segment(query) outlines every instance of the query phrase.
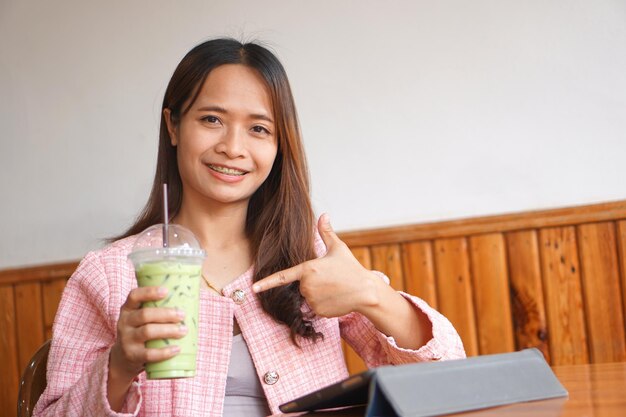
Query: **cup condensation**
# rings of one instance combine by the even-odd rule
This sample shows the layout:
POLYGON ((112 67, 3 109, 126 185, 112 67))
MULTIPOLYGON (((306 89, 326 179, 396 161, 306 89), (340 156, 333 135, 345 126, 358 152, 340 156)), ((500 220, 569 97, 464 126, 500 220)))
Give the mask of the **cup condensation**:
POLYGON ((148 379, 182 378, 195 376, 197 347, 199 300, 202 264, 206 256, 192 232, 182 226, 171 224, 164 228, 161 223, 150 227, 140 234, 129 257, 134 264, 138 287, 153 286, 167 287, 168 294, 160 300, 143 303, 142 307, 162 307, 179 309, 185 311, 185 319, 180 323, 187 327, 188 333, 180 339, 156 339, 145 342, 147 348, 160 348, 177 345, 181 348, 181 352, 172 358, 158 362, 147 363, 145 367, 148 379), (169 246, 163 248, 163 232, 166 228, 169 246))

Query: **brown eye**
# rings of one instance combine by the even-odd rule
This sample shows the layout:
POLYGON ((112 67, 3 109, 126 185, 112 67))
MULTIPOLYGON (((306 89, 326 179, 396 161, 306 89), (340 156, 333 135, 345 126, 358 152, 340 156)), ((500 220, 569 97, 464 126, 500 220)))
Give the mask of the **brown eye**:
POLYGON ((220 123, 220 119, 215 116, 210 115, 203 117, 202 120, 210 124, 216 124, 220 123))
POLYGON ((252 127, 252 131, 255 133, 259 133, 267 134, 271 133, 264 127, 259 125, 252 127))

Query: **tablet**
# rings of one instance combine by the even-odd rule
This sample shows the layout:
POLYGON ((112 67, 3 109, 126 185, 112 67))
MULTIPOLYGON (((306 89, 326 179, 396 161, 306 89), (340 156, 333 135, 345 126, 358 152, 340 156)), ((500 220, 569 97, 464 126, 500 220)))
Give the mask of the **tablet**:
POLYGON ((346 379, 295 399, 279 406, 280 411, 284 413, 319 410, 323 409, 362 405, 368 404, 368 390, 370 382, 375 373, 372 369, 364 372, 351 376, 346 379))

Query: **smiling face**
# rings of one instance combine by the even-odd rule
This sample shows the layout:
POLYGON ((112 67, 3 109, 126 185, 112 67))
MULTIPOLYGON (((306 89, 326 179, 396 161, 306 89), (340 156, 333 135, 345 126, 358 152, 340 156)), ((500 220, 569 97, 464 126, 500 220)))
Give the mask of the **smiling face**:
POLYGON ((250 198, 266 179, 271 171, 277 152, 277 141, 270 93, 263 79, 254 69, 238 64, 230 64, 217 67, 209 73, 195 101, 187 113, 182 116, 177 124, 171 122, 169 109, 163 110, 172 144, 177 147, 177 160, 183 187, 184 201, 198 200, 214 204, 247 204, 250 198))

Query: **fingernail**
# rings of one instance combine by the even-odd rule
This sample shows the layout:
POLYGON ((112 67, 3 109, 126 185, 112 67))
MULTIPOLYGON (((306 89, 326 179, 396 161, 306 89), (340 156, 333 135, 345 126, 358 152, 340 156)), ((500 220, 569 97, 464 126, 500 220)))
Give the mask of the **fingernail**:
POLYGON ((165 287, 159 287, 158 290, 158 295, 163 296, 164 296, 168 293, 168 289, 165 287))
POLYGON ((252 286, 252 288, 253 292, 258 293, 261 289, 260 285, 256 285, 256 284, 252 286))
POLYGON ((181 347, 176 345, 171 347, 170 348, 170 352, 173 353, 179 353, 181 351, 181 347))
POLYGON ((181 320, 185 318, 185 311, 179 308, 176 308, 176 313, 178 318, 181 319, 181 320))
POLYGON ((188 331, 188 330, 187 326, 183 325, 180 325, 179 328, 180 333, 186 334, 188 331))

